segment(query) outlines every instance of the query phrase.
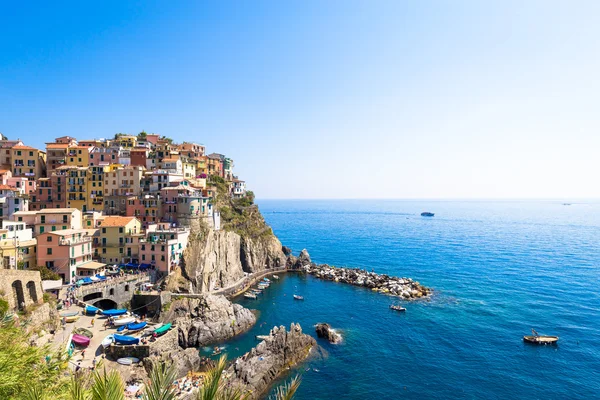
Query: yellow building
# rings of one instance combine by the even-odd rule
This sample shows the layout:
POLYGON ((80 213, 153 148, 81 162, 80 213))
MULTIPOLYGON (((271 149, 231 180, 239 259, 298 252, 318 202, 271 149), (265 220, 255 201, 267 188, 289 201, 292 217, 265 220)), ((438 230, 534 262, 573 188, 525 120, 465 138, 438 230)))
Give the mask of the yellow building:
POLYGON ((32 180, 36 180, 44 176, 46 168, 46 154, 45 152, 32 147, 22 145, 18 145, 11 148, 11 166, 13 174, 13 177, 26 177, 32 180))
POLYGON ((90 154, 93 148, 88 146, 69 146, 65 160, 65 165, 69 166, 88 167, 90 162, 90 154))
POLYGON ((65 167, 61 167, 57 170, 64 170, 66 174, 66 208, 75 208, 83 211, 84 212, 88 211, 88 202, 89 198, 88 193, 88 167, 67 166, 65 167))
POLYGON ((109 170, 110 166, 103 166, 96 165, 88 167, 87 182, 87 189, 88 193, 87 200, 87 211, 102 211, 104 208, 103 200, 104 194, 104 176, 105 170, 109 170))
POLYGON ((207 156, 201 156, 196 159, 196 174, 197 176, 203 174, 208 175, 207 156))
POLYGON ((99 237, 99 241, 98 246, 95 250, 95 257, 102 262, 107 263, 126 263, 135 260, 139 260, 139 239, 142 235, 141 222, 134 217, 108 216, 98 221, 99 237))
POLYGON ((31 228, 27 228, 25 222, 3 221, 0 231, 0 268, 11 269, 25 269, 36 266, 36 250, 37 240, 32 237, 32 232, 31 228))
POLYGON ((191 178, 195 178, 196 176, 196 161, 182 156, 181 161, 182 159, 182 164, 183 174, 185 179, 191 178))
POLYGON ((123 135, 118 137, 117 141, 119 145, 125 148, 132 148, 136 146, 137 144, 137 137, 132 135, 123 135))
POLYGON ((137 196, 141 194, 141 185, 140 183, 144 175, 145 168, 140 166, 130 166, 124 167, 118 163, 114 165, 110 165, 104 174, 104 196, 137 196))

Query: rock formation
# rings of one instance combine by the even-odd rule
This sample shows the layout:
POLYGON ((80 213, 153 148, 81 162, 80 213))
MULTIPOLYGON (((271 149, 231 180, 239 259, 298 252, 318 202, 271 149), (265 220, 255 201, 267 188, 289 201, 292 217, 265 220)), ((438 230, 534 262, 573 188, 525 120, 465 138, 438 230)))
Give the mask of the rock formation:
POLYGON ((329 324, 325 323, 320 323, 315 326, 315 329, 318 337, 327 339, 331 343, 335 344, 341 342, 342 338, 340 334, 333 330, 329 324))
POLYGON ((315 344, 314 338, 303 333, 299 324, 292 323, 289 332, 282 326, 273 328, 269 336, 249 352, 237 359, 226 371, 227 383, 233 387, 237 387, 250 394, 251 398, 255 399, 260 397, 280 375, 290 367, 305 359, 308 355, 310 350, 315 344))
POLYGON ((253 313, 240 305, 231 303, 223 296, 207 295, 200 298, 186 298, 175 300, 171 303, 168 311, 162 313, 160 319, 164 322, 173 322, 179 331, 179 345, 185 348, 202 346, 226 340, 247 330, 257 321, 253 313))

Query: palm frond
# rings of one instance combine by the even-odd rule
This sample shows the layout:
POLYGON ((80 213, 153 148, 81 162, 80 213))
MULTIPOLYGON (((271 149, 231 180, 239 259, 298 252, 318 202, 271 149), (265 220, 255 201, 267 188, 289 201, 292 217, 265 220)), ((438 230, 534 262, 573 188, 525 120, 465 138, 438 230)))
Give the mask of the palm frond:
POLYGON ((69 387, 69 400, 88 400, 92 397, 90 391, 86 389, 86 384, 89 380, 89 373, 76 373, 71 376, 71 381, 69 387))
POLYGON ((124 384, 118 372, 114 370, 108 373, 104 367, 102 374, 97 370, 93 376, 93 382, 91 388, 91 400, 124 400, 124 384))
POLYGON ((207 371, 205 379, 202 388, 198 391, 197 400, 213 400, 217 399, 221 385, 221 377, 226 365, 226 356, 222 355, 217 362, 216 366, 207 371))
POLYGON ((292 400, 301 383, 301 377, 297 374, 289 383, 282 386, 278 387, 274 396, 272 400, 292 400))
POLYGON ((173 386, 172 388, 173 382, 176 378, 176 369, 173 363, 155 363, 152 367, 149 377, 149 381, 145 382, 145 391, 143 397, 144 400, 172 400, 176 398, 176 396, 173 386))
POLYGON ((44 390, 41 385, 35 385, 31 386, 28 386, 25 391, 24 394, 23 400, 47 400, 48 398, 47 394, 44 390))

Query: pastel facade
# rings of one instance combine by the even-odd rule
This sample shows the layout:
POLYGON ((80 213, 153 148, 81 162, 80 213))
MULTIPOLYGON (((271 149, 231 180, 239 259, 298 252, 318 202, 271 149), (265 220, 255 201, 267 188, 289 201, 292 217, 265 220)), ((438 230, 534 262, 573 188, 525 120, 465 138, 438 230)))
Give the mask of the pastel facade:
POLYGON ((50 232, 46 232, 37 236, 37 264, 45 266, 59 274, 64 283, 68 283, 80 276, 82 268, 92 261, 93 250, 92 249, 92 238, 85 229, 67 229, 50 232))
POLYGON ((95 254, 98 259, 106 263, 123 263, 128 262, 134 259, 139 259, 139 247, 138 240, 142 233, 141 224, 137 218, 133 217, 108 216, 98 221, 99 237, 99 242, 95 254))
POLYGON ((46 175, 46 152, 28 146, 20 145, 14 147, 11 149, 12 157, 12 172, 14 177, 26 177, 29 179, 36 180, 46 175))
POLYGON ((147 229, 145 238, 141 239, 139 244, 140 260, 141 263, 148 263, 152 265, 161 272, 168 274, 175 268, 179 266, 182 258, 184 249, 187 247, 190 231, 188 228, 173 228, 167 222, 154 225, 150 225, 147 229))

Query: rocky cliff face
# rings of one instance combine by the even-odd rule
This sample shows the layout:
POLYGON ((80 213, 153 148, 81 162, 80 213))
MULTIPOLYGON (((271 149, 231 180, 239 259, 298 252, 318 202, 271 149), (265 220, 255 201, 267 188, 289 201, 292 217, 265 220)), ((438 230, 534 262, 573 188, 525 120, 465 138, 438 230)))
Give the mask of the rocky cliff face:
POLYGON ((257 237, 242 237, 237 233, 229 231, 216 231, 210 230, 204 239, 190 241, 184 255, 184 261, 181 271, 184 280, 179 279, 179 284, 169 287, 183 292, 202 293, 212 290, 216 287, 220 288, 229 287, 244 277, 245 271, 250 273, 272 268, 284 267, 287 259, 283 253, 281 243, 274 235, 264 235, 257 237))
POLYGON ((173 322, 178 330, 178 342, 181 347, 186 348, 202 346, 226 340, 247 330, 257 321, 253 313, 240 305, 231 303, 223 296, 206 295, 202 298, 176 300, 172 302, 168 311, 162 313, 160 319, 164 322, 173 322))
POLYGON ((300 325, 292 323, 289 332, 282 326, 273 328, 268 337, 249 352, 237 359, 227 370, 228 382, 232 387, 237 387, 250 394, 250 398, 255 399, 260 397, 278 377, 290 367, 305 359, 315 344, 314 338, 303 333, 300 325))

